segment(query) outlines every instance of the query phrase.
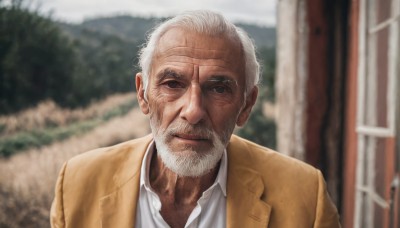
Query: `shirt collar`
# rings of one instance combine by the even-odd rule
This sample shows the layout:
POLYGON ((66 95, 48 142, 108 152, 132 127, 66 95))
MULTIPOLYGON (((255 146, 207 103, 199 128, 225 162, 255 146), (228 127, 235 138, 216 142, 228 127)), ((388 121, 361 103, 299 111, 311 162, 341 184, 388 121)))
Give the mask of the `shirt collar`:
MULTIPOLYGON (((144 186, 147 190, 151 189, 150 185, 149 176, 149 172, 151 159, 154 153, 155 146, 154 139, 149 145, 145 153, 145 155, 141 165, 140 186, 140 187, 144 186)), ((227 153, 226 149, 225 149, 222 156, 218 174, 214 183, 219 185, 225 197, 226 197, 226 193, 227 173, 227 153)))

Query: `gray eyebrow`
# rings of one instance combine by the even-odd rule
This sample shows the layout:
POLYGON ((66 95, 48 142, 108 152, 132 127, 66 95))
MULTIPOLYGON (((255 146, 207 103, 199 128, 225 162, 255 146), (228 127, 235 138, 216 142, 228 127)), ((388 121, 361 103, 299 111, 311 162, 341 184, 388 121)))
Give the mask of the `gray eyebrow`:
POLYGON ((231 84, 238 85, 237 81, 227 76, 221 75, 214 75, 216 76, 212 76, 206 81, 213 82, 218 82, 226 84, 231 84))
POLYGON ((168 68, 159 73, 157 78, 162 81, 163 79, 167 78, 171 78, 180 79, 184 77, 183 75, 171 69, 168 68))

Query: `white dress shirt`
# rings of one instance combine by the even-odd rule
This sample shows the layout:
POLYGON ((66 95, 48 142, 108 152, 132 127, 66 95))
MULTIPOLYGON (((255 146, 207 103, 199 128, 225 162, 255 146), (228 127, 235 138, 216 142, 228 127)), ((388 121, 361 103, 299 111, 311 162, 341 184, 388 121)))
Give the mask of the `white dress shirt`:
MULTIPOLYGON (((212 227, 221 228, 226 226, 226 193, 227 171, 227 153, 225 149, 222 157, 217 177, 213 185, 205 191, 197 202, 196 206, 191 213, 186 223, 185 228, 205 228, 212 227)), ((160 214, 161 206, 161 201, 150 185, 149 176, 149 171, 151 159, 154 153, 154 140, 148 147, 141 165, 140 188, 139 198, 137 207, 135 228, 139 228, 144 227, 148 228, 157 227, 169 227, 160 214)))

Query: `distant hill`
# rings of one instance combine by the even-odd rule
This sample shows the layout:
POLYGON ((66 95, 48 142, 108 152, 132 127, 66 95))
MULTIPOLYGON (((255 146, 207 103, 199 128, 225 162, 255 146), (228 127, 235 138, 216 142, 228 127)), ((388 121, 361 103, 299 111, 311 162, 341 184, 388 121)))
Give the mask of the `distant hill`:
POLYGON ((246 31, 249 35, 254 41, 256 46, 260 48, 264 47, 271 48, 275 47, 276 45, 276 31, 275 27, 263 27, 255 25, 249 24, 237 23, 236 25, 246 31))
MULTIPOLYGON (((121 39, 126 41, 138 43, 143 43, 147 34, 156 24, 165 19, 166 18, 145 18, 129 16, 115 16, 113 17, 106 17, 90 19, 78 24, 60 24, 61 28, 71 35, 76 38, 80 38, 83 32, 92 32, 109 36, 116 36, 121 39)), ((240 23, 236 24, 245 30, 253 39, 257 47, 266 47, 271 48, 275 46, 276 42, 276 30, 272 27, 263 27, 255 25, 240 23)))

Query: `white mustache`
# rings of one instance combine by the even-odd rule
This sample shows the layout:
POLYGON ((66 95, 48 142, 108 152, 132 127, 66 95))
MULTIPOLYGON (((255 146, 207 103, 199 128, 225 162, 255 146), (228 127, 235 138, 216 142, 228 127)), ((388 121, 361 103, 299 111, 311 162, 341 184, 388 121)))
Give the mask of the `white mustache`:
POLYGON ((166 129, 166 135, 171 136, 182 134, 195 135, 205 139, 212 139, 214 135, 214 131, 213 131, 206 127, 202 125, 191 125, 186 123, 180 122, 175 124, 174 124, 166 129))

